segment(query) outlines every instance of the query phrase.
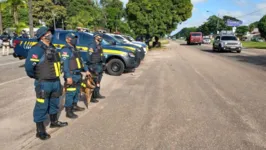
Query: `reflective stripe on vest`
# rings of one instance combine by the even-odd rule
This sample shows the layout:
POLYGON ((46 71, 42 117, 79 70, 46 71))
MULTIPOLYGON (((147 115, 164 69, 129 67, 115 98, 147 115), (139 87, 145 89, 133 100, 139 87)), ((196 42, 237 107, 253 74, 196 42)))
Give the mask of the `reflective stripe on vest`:
POLYGON ((81 65, 79 59, 80 58, 76 58, 76 62, 79 70, 80 68, 81 70, 81 65))

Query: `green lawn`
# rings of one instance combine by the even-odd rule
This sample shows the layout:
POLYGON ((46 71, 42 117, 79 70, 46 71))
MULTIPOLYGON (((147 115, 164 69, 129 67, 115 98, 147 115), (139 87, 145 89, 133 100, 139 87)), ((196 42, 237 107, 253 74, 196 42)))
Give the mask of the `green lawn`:
POLYGON ((266 42, 248 42, 244 41, 242 42, 243 46, 243 47, 248 48, 253 48, 262 49, 266 49, 266 42))

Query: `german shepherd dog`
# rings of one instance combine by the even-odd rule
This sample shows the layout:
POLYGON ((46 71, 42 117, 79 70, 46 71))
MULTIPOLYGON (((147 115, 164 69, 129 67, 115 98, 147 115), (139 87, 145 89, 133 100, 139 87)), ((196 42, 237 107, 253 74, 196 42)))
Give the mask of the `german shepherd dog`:
POLYGON ((86 76, 85 79, 82 80, 81 85, 80 93, 84 93, 86 98, 86 103, 87 105, 86 105, 88 109, 88 105, 90 103, 93 92, 96 86, 96 85, 91 76, 86 76))
MULTIPOLYGON (((93 92, 96 86, 96 85, 91 76, 87 76, 83 79, 82 79, 80 90, 80 94, 85 94, 86 100, 87 101, 84 101, 87 108, 88 108, 88 104, 90 103, 93 92)), ((66 89, 66 83, 63 88, 63 92, 62 95, 65 95, 66 89)))

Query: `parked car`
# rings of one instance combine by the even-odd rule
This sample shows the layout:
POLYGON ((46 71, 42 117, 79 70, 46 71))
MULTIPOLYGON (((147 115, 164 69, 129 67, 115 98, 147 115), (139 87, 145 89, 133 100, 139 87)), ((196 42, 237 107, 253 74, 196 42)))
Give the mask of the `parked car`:
POLYGON ((221 32, 221 34, 216 37, 214 42, 213 45, 213 51, 216 51, 217 50, 221 52, 222 51, 237 51, 235 52, 240 53, 242 49, 242 44, 237 38, 234 34, 235 33, 221 32))
POLYGON ((206 44, 210 44, 211 43, 211 39, 208 37, 203 37, 203 42, 201 43, 206 44))
POLYGON ((190 34, 188 38, 187 39, 187 43, 188 45, 197 44, 201 45, 202 44, 203 36, 202 38, 202 33, 200 32, 190 32, 190 34))
MULTIPOLYGON (((119 46, 111 45, 107 42, 103 40, 102 44, 104 55, 106 59, 106 71, 111 75, 117 76, 122 74, 125 71, 134 69, 139 65, 136 57, 136 53, 119 46)), ((80 50, 81 57, 86 60, 87 58, 87 53, 89 44, 94 40, 94 39, 93 35, 85 32, 66 31, 62 30, 56 30, 53 37, 52 42, 55 47, 56 47, 58 52, 59 52, 66 43, 65 38, 68 33, 75 32, 78 36, 77 46, 78 50, 80 50)), ((29 39, 21 38, 16 38, 13 43, 15 47, 13 57, 23 59, 27 57, 29 49, 33 46, 38 42, 36 38, 29 39)))

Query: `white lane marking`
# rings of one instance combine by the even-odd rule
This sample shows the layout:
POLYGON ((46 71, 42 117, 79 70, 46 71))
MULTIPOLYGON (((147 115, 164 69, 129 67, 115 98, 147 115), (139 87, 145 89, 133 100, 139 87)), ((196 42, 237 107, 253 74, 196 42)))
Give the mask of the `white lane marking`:
POLYGON ((0 83, 0 86, 10 83, 23 79, 27 78, 29 77, 25 76, 20 78, 19 78, 5 82, 0 83))
POLYGON ((22 61, 14 61, 16 62, 12 62, 1 64, 0 65, 1 66, 3 66, 13 64, 21 62, 24 62, 22 61))

